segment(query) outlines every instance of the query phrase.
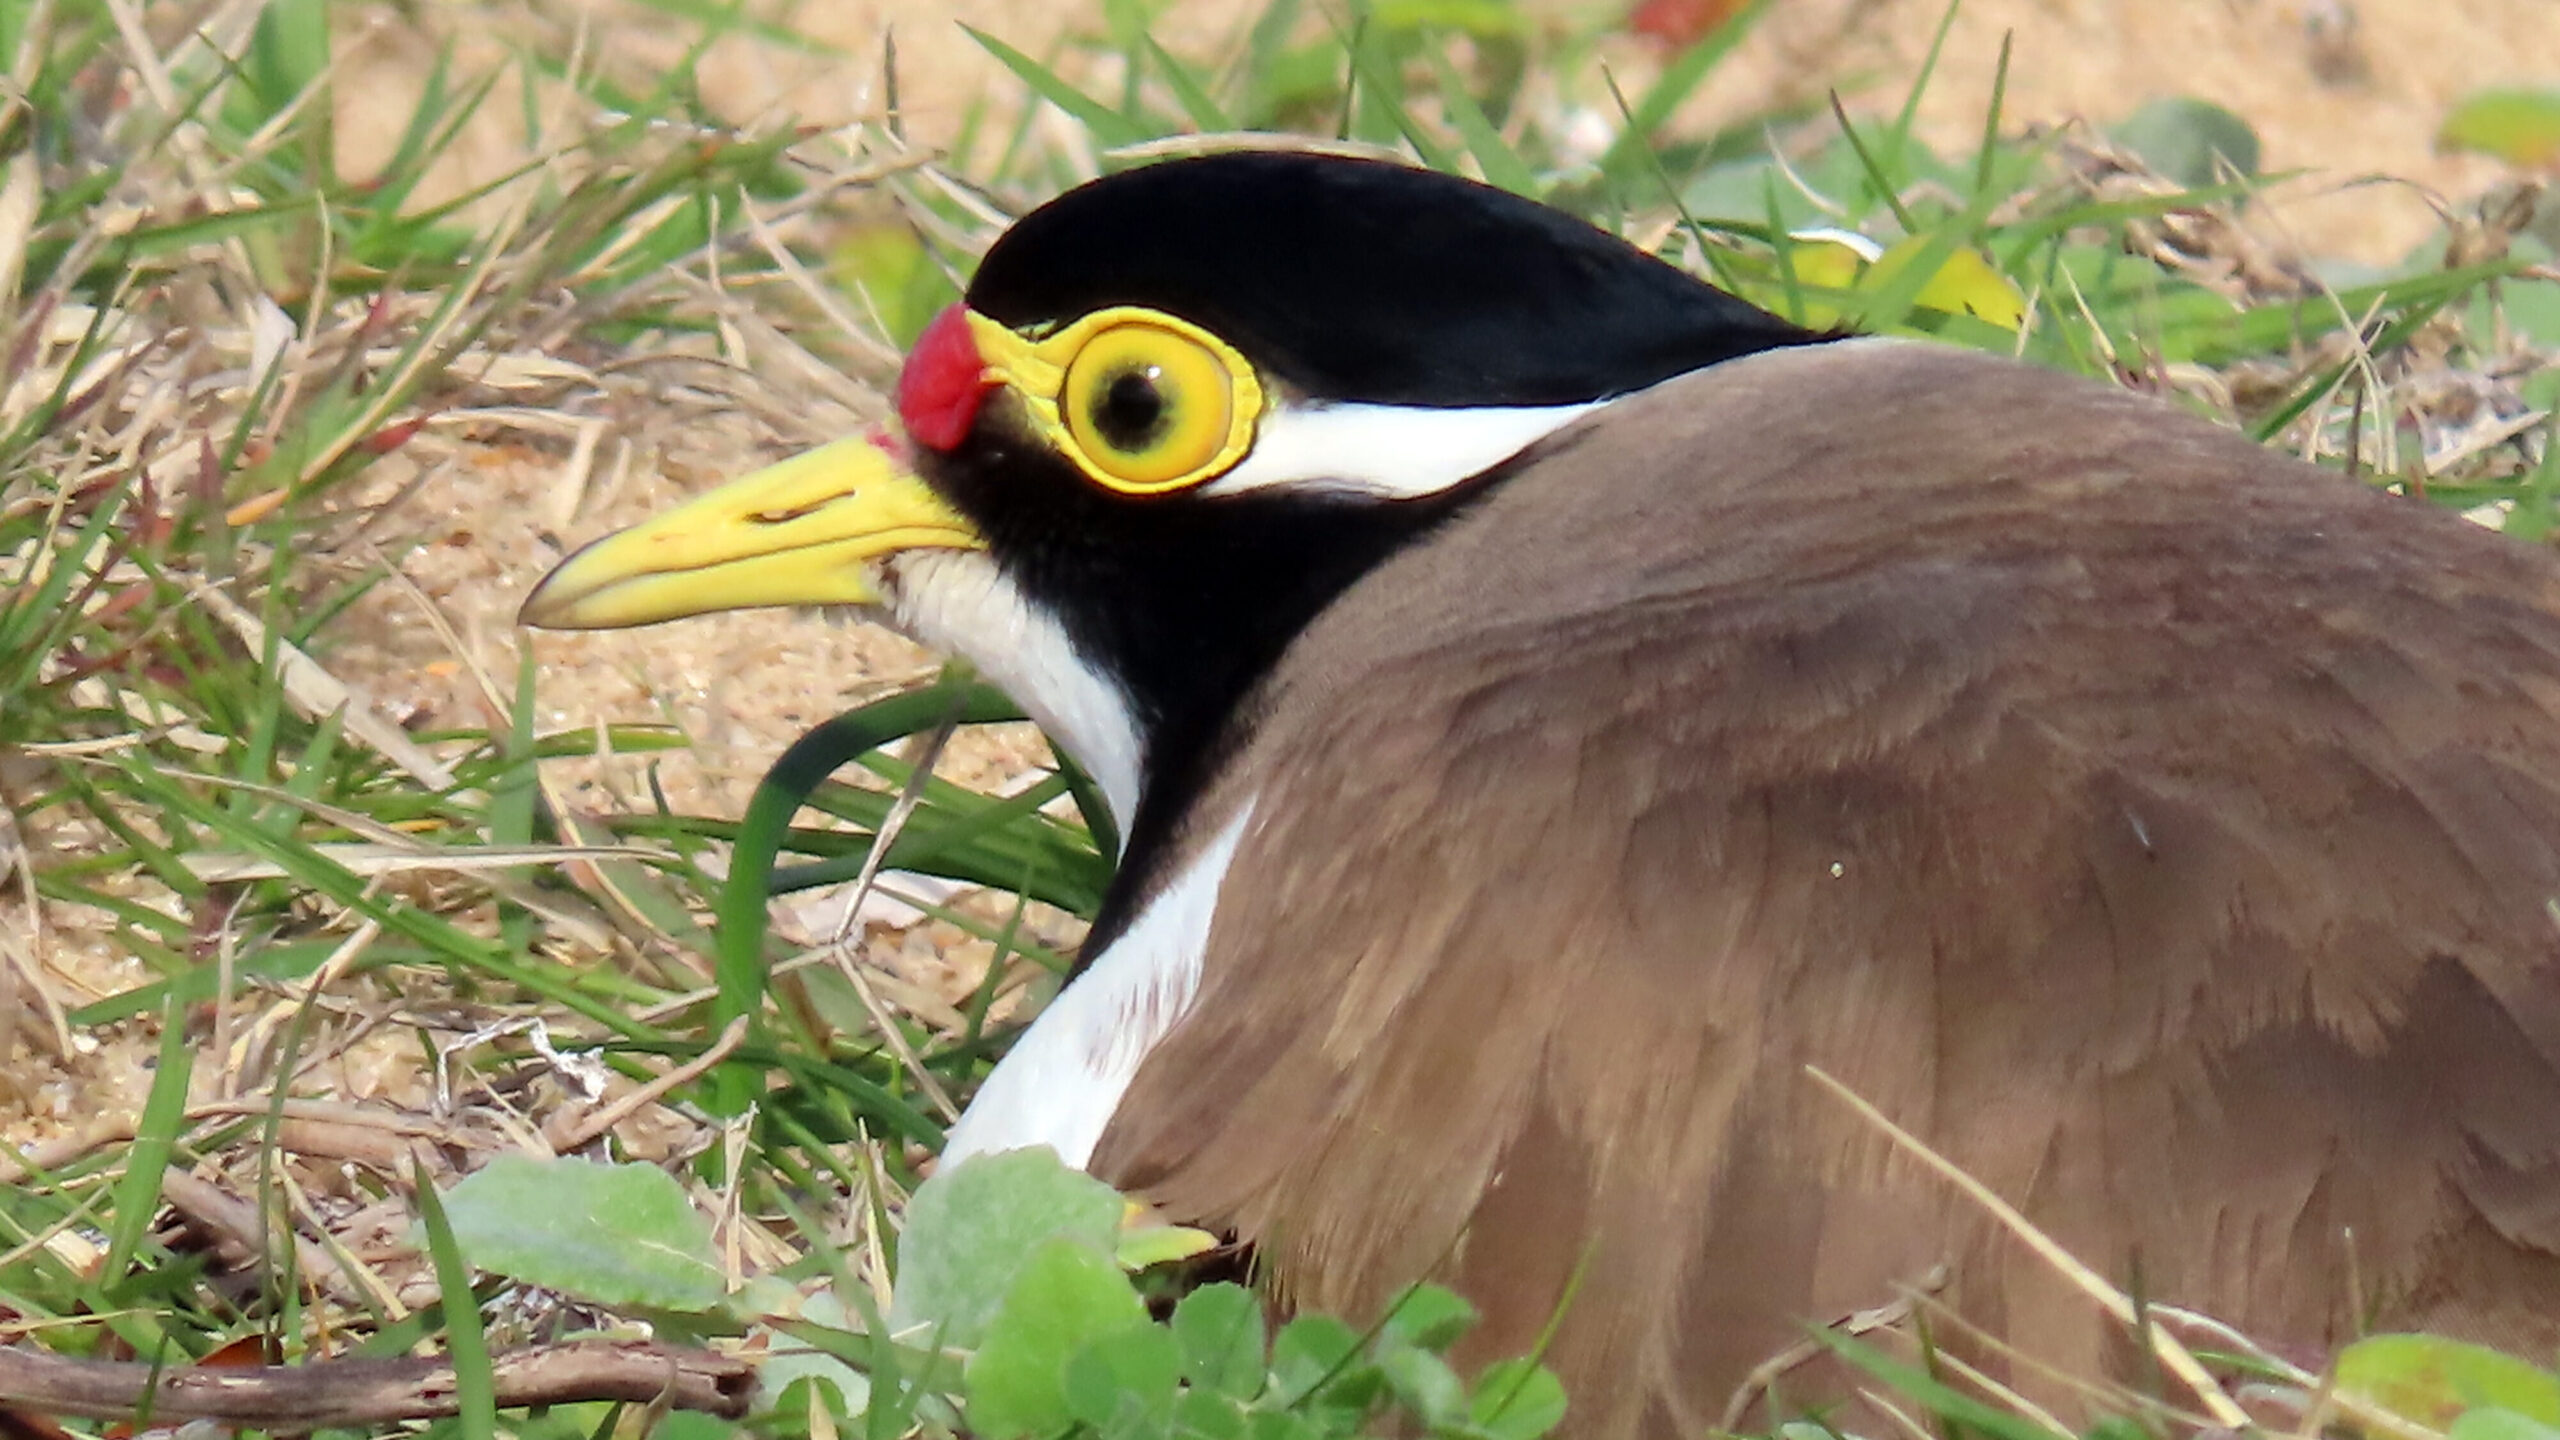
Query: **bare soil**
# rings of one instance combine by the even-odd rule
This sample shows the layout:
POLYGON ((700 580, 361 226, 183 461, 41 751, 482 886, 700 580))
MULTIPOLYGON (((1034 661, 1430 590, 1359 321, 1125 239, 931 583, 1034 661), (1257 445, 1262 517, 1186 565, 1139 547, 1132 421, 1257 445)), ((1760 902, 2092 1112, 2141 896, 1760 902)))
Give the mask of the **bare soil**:
MULTIPOLYGON (((1924 135, 1945 150, 1968 148, 1978 134, 2005 35, 2014 43, 2004 109, 2012 124, 2115 123, 2151 99, 2188 94, 2232 108, 2260 131, 2268 172, 2307 171, 2282 208, 2306 252, 2382 262, 2398 258, 2433 233, 2437 204, 2474 196, 2500 174, 2495 161, 2437 152, 2433 138, 2450 103, 2482 87, 2560 82, 2560 10, 2544 0, 1971 0, 1957 12, 1919 116, 1924 135), (2339 189, 2375 175, 2402 185, 2339 189)), ((805 9, 794 22, 840 55, 811 55, 743 36, 715 43, 699 65, 705 101, 740 124, 785 115, 820 126, 883 113, 883 62, 894 45, 900 110, 911 134, 928 145, 949 140, 976 99, 1020 90, 962 27, 981 29, 1038 56, 1086 11, 1042 0, 849 0, 805 9)), ((1944 14, 1943 0, 1776 0, 1683 121, 1700 127, 1836 88, 1858 113, 1897 108, 1944 14)), ((509 24, 424 33, 401 11, 383 8, 345 58, 356 83, 341 90, 350 171, 387 154, 442 42, 461 40, 463 66, 499 55, 509 24)), ((680 58, 687 34, 624 0, 585 0, 571 7, 598 52, 650 66, 680 58)), ((1179 54, 1230 56, 1262 0, 1185 0, 1165 5, 1155 33, 1179 54)), ((458 160, 457 179, 487 180, 517 162, 518 131, 495 115, 458 160)), ((1611 67, 1632 90, 1662 59, 1659 45, 1629 34, 1608 49, 1611 67)), ((1587 0, 1525 0, 1528 11, 1561 26, 1624 7, 1587 0)))

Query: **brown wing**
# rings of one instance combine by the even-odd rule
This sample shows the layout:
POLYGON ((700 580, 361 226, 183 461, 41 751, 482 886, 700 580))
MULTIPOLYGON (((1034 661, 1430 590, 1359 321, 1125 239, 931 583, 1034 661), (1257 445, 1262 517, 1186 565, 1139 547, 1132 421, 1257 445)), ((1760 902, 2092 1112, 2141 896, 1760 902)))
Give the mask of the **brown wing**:
POLYGON ((1424 1275, 1451 1280, 1488 1312, 1480 1350, 1525 1350, 1580 1277, 1554 1351, 1585 1433, 1697 1433, 1765 1356, 1948 1265, 1947 1301, 2035 1355, 2087 1369, 2115 1343, 2098 1312, 1803 1077, 1818 1064, 1977 1176, 2100 1270, 2284 1341, 2335 1342, 2371 1321, 2440 1323, 2549 1349, 2560 1321, 2560 592, 2549 556, 2276 456, 2147 401, 2016 366, 1917 346, 1863 344, 1756 357, 1663 388, 1552 444, 1466 520, 1356 588, 1282 666, 1217 810, 1260 796, 1218 911, 1197 1006, 1145 1064, 1095 1159, 1097 1172, 1250 1238, 1291 1296, 1360 1313, 1424 1275))

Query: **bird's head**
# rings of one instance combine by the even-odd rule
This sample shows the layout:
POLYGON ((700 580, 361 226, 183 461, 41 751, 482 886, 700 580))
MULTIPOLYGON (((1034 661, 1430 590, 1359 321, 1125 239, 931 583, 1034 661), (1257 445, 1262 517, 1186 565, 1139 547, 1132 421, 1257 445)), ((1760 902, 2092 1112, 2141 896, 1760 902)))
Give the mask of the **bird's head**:
POLYGON ((1242 696, 1314 614, 1390 553, 1417 540, 1500 477, 1506 460, 1610 400, 1731 357, 1816 338, 1565 214, 1481 184, 1383 162, 1260 151, 1167 162, 1094 181, 1025 216, 988 251, 962 301, 931 323, 909 357, 897 391, 904 432, 844 440, 801 455, 590 545, 561 564, 524 604, 524 622, 558 629, 633 625, 723 609, 784 604, 876 606, 924 642, 965 654, 1028 709, 1097 777, 1125 829, 1182 800, 1242 696))

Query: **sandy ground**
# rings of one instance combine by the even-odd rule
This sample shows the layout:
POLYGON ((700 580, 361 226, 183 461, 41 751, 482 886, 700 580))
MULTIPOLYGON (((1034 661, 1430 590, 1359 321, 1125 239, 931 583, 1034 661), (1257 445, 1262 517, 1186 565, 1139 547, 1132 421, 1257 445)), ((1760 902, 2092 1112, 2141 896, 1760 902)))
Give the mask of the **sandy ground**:
MULTIPOLYGON (((2466 198, 2495 178, 2493 162, 2436 153, 2432 139, 2450 102, 2480 87, 2560 82, 2560 9, 2550 0, 1965 0, 1949 33, 1937 79, 1919 111, 1924 134, 1943 149, 1969 148, 1979 131, 2004 35, 2015 36, 2005 111, 2017 123, 2115 122, 2153 98, 2184 94, 2216 101, 2245 116, 2261 133, 2268 171, 2314 171, 2289 199, 2288 213, 2308 251, 2381 262, 2400 257, 2434 228, 2427 194, 2466 198), (2345 180, 2384 174, 2420 187, 2321 197, 2345 180)), ((902 112, 912 134, 929 143, 949 138, 973 100, 1019 87, 962 29, 974 26, 1038 56, 1086 9, 1033 0, 841 0, 802 8, 793 23, 850 58, 811 56, 745 37, 715 44, 700 66, 705 101, 736 121, 787 114, 820 125, 880 113, 883 45, 894 35, 902 112)), ((1719 72, 1684 122, 1701 127, 1838 87, 1858 112, 1895 109, 1945 11, 1941 0, 1771 0, 1767 17, 1719 72)), ((406 114, 438 42, 384 10, 359 62, 365 112, 406 114)), ((1162 6, 1154 32, 1174 52, 1211 61, 1234 53, 1261 0, 1182 0, 1162 6)), ((597 51, 658 65, 681 55, 681 33, 621 0, 586 0, 565 9, 587 18, 597 51)), ((1526 0, 1525 9, 1558 25, 1594 26, 1621 7, 1582 0, 1526 0)), ((1605 57, 1631 92, 1660 61, 1658 46, 1627 35, 1605 57)), ((492 135, 486 173, 511 159, 492 135)), ((360 132, 348 163, 360 169, 368 152, 360 132)), ((391 137, 377 125, 371 153, 383 153, 391 137)), ((1608 107, 1594 74, 1589 102, 1608 107)))

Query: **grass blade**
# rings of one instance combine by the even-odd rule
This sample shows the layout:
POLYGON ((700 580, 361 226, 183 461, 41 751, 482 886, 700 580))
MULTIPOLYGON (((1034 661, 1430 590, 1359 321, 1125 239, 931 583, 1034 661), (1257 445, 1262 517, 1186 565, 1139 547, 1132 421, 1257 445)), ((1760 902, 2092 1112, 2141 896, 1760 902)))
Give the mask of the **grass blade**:
MULTIPOLYGON (((1907 90, 1903 103, 1887 131, 1885 148, 1888 165, 1898 167, 1907 145, 1918 108, 1931 83, 1948 34, 1959 12, 1962 0, 1948 0, 1915 76, 1907 90)), ((1997 117, 1996 103, 1992 114, 1997 117)))
POLYGON ((192 1051, 187 1042, 185 1012, 174 1002, 163 1012, 161 1040, 151 1086, 137 1124, 135 1139, 126 1157, 124 1175, 117 1181, 108 1248, 101 1272, 103 1286, 113 1287, 127 1275, 159 1206, 162 1180, 182 1130, 192 1073, 192 1051))
POLYGON ((1641 152, 1650 153, 1654 134, 1756 26, 1771 4, 1771 0, 1753 0, 1670 62, 1645 94, 1629 108, 1627 125, 1598 163, 1603 172, 1614 177, 1629 175, 1641 152))
POLYGON ((1142 34, 1139 41, 1194 127, 1205 133, 1222 133, 1238 128, 1211 95, 1197 75, 1161 47, 1152 37, 1142 34))
POLYGON ((1086 126, 1101 148, 1112 149, 1137 144, 1152 137, 1134 121, 1084 93, 1029 56, 989 34, 964 24, 961 28, 984 49, 1043 98, 1086 126))
POLYGON ((1452 126, 1457 129, 1486 182, 1513 193, 1535 198, 1541 189, 1535 172, 1503 136, 1470 93, 1444 52, 1435 49, 1431 56, 1444 109, 1452 126))
POLYGON ((471 1285, 470 1268, 455 1239, 451 1226, 423 1158, 413 1165, 412 1182, 443 1308, 448 1349, 455 1375, 458 1427, 467 1440, 497 1440, 498 1434, 494 1373, 479 1307, 471 1285))
POLYGON ((740 1016, 760 1017, 765 989, 765 941, 772 869, 791 816, 817 785, 842 765, 893 740, 930 729, 952 715, 965 725, 1021 718, 1019 708, 989 686, 948 680, 850 711, 811 731, 787 750, 760 783, 742 821, 717 909, 718 944, 713 1025, 717 1028, 740 1016))

